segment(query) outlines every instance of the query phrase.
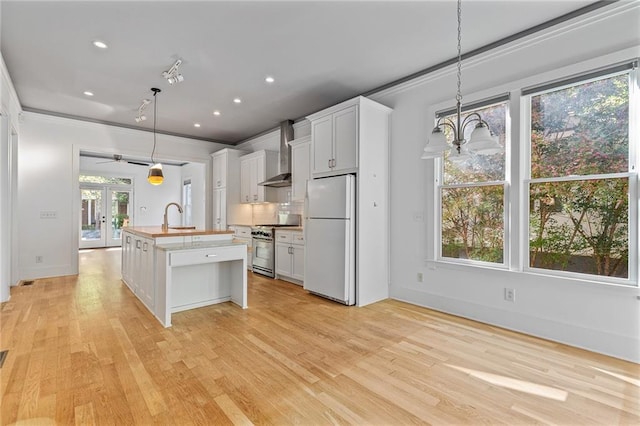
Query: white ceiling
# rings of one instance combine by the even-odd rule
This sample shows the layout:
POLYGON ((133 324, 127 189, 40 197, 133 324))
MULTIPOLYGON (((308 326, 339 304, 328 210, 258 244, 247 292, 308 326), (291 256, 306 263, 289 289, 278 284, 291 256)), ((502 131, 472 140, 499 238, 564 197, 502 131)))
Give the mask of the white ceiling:
MULTIPOLYGON (((143 98, 152 98, 151 87, 162 88, 158 98, 157 130, 232 144, 274 128, 284 119, 296 119, 453 58, 456 54, 456 1, 286 1, 20 1, 2 0, 1 5, 1 51, 23 108, 148 129, 152 128, 152 104, 147 110, 148 120, 138 125, 134 120, 143 98), (183 59, 181 69, 185 82, 171 86, 161 76, 178 59, 183 59), (110 46, 105 50, 97 49, 91 44, 98 38, 110 46), (276 80, 271 86, 264 82, 265 75, 272 75, 276 80), (233 103, 234 96, 244 100, 239 106, 233 103), (91 99, 82 93, 87 90, 95 94, 91 99), (222 111, 219 117, 211 115, 214 109, 222 111)), ((582 0, 497 0, 464 0, 463 5, 463 53, 481 47, 593 3, 582 0)))

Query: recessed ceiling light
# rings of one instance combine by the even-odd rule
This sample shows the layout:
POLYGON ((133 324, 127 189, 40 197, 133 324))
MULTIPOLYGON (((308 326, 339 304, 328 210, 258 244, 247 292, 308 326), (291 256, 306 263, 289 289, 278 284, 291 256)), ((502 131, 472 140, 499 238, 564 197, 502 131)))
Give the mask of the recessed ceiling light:
POLYGON ((94 94, 94 93, 90 91, 84 91, 83 94, 90 97, 95 95, 94 94))
POLYGON ((268 76, 265 78, 265 82, 270 83, 274 83, 275 79, 271 76, 268 76))
POLYGON ((215 110, 214 112, 213 110, 213 115, 218 116, 222 115, 221 114, 221 112, 217 110, 215 110))
POLYGON ((102 41, 98 40, 94 40, 96 41, 93 41, 93 45, 97 47, 102 49, 106 49, 108 47, 107 44, 102 41))
POLYGON ((194 123, 194 127, 198 128, 201 127, 200 123, 194 123))
POLYGON ((239 104, 243 101, 239 98, 234 98, 233 101, 234 103, 239 104))

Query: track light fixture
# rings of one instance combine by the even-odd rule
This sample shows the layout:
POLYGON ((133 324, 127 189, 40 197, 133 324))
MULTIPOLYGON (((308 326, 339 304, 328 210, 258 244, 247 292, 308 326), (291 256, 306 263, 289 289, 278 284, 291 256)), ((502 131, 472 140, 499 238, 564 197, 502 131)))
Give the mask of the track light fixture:
POLYGON ((163 72, 162 75, 171 85, 184 81, 184 77, 180 74, 178 69, 182 62, 179 58, 171 67, 169 70, 163 72))
POLYGON ((144 111, 148 104, 149 105, 151 101, 148 99, 144 99, 138 110, 138 114, 135 120, 138 124, 139 123, 146 120, 146 116, 144 115, 144 111))

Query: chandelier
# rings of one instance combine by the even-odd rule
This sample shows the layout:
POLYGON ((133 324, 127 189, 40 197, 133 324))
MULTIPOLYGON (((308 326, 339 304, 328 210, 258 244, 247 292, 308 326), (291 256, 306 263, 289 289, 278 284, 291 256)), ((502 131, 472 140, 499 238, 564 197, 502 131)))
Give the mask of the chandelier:
POLYGON ((452 154, 458 155, 463 154, 463 145, 467 144, 464 150, 477 154, 490 155, 503 151, 498 142, 498 138, 492 135, 487 122, 476 112, 470 113, 463 120, 462 116, 461 73, 461 0, 457 1, 457 79, 456 112, 455 120, 445 117, 440 117, 428 140, 422 155, 421 159, 430 159, 439 157, 448 151, 452 154), (453 132, 453 140, 450 145, 446 139, 444 130, 447 126, 453 132), (464 138, 466 126, 476 124, 468 141, 464 138))
POLYGON ((153 185, 159 185, 163 183, 164 179, 161 163, 156 163, 153 157, 155 152, 156 146, 156 129, 157 107, 157 93, 161 92, 161 89, 155 88, 151 88, 154 98, 154 108, 153 131, 153 149, 151 153, 151 161, 152 165, 149 169, 148 176, 148 182, 153 185))

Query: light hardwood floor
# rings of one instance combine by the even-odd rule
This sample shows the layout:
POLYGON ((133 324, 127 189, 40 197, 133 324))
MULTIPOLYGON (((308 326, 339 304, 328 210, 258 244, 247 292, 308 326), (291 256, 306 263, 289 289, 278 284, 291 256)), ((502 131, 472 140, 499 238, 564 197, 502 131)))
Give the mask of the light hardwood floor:
POLYGON ((1 307, 1 349, 10 351, 1 372, 1 424, 105 424, 109 425, 150 424, 184 425, 195 424, 347 424, 370 425, 433 424, 640 424, 640 381, 638 365, 391 300, 363 308, 347 307, 310 295, 295 285, 250 274, 247 311, 228 302, 173 315, 173 327, 165 330, 119 280, 119 250, 81 251, 79 276, 37 280, 32 286, 13 287, 10 300, 1 307))

